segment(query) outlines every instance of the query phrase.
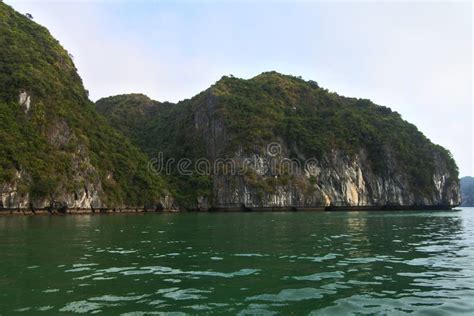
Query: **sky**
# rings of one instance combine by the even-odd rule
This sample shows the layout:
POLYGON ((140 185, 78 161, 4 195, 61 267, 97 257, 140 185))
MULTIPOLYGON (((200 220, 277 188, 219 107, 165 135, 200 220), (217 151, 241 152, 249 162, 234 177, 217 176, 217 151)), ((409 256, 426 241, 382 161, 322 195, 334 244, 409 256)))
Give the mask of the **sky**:
POLYGON ((190 1, 150 1, 102 0, 90 1, 4 0, 19 12, 32 14, 35 21, 47 27, 71 54, 92 100, 123 93, 143 93, 156 100, 174 102, 191 97, 208 87, 224 75, 250 78, 264 71, 272 70, 317 81, 321 86, 344 96, 367 98, 378 104, 387 106, 400 113, 404 119, 414 124, 432 141, 445 147, 451 151, 459 167, 461 176, 474 175, 474 145, 472 79, 473 65, 472 24, 473 8, 471 2, 447 1, 398 2, 350 1, 325 2, 321 1, 190 1))

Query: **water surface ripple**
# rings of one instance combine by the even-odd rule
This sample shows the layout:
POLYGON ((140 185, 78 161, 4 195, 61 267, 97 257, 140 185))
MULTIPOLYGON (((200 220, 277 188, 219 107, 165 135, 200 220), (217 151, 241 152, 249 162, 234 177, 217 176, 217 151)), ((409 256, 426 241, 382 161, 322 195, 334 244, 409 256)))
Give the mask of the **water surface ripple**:
POLYGON ((136 315, 216 313, 248 314, 312 314, 316 315, 373 314, 395 314, 428 315, 469 314, 474 312, 474 209, 465 208, 457 212, 359 212, 315 213, 305 212, 283 213, 211 213, 72 216, 0 217, 0 315, 21 314, 91 314, 136 315))

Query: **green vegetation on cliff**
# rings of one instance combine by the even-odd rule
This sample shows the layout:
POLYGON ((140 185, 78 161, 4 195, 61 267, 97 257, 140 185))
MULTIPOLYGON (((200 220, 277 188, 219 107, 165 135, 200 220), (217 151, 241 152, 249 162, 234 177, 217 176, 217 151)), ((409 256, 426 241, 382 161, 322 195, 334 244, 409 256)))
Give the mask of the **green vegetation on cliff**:
POLYGON ((319 87, 316 82, 303 80, 297 77, 285 75, 274 72, 266 72, 247 81, 231 77, 225 77, 211 88, 223 106, 222 111, 232 132, 234 144, 250 144, 260 141, 264 143, 281 136, 307 157, 321 158, 323 154, 335 149, 342 150, 350 154, 358 153, 362 147, 367 150, 372 167, 376 173, 384 173, 384 155, 387 151, 396 156, 400 168, 408 175, 413 190, 432 192, 434 168, 434 152, 438 152, 447 162, 453 174, 457 175, 457 167, 449 152, 443 148, 432 143, 413 125, 403 120, 400 115, 387 107, 376 105, 369 100, 343 97, 319 87))
MULTIPOLYGON (((450 173, 457 179, 457 166, 447 150, 430 142, 415 126, 403 120, 399 114, 386 107, 377 105, 368 100, 343 97, 322 88, 316 82, 268 71, 248 80, 225 76, 210 88, 191 99, 180 102, 157 111, 156 115, 142 116, 140 120, 140 141, 136 143, 150 155, 156 155, 159 151, 164 152, 165 157, 178 159, 185 157, 193 159, 210 156, 205 143, 209 144, 211 135, 203 135, 196 131, 201 120, 212 112, 214 123, 222 119, 226 142, 218 145, 213 157, 232 157, 240 148, 247 152, 251 152, 255 146, 264 146, 269 142, 280 139, 288 145, 292 157, 321 158, 332 150, 339 150, 354 156, 364 149, 374 173, 389 177, 385 157, 393 155, 398 163, 397 169, 408 177, 411 191, 423 196, 435 193, 433 178, 435 171, 435 156, 439 155, 446 163, 450 173)), ((132 96, 117 96, 117 97, 99 100, 96 105, 102 110, 107 103, 107 110, 100 111, 112 123, 117 122, 116 114, 122 112, 121 108, 129 109, 131 105, 136 108, 144 107, 128 101, 132 96)), ((134 133, 123 127, 124 134, 134 138, 134 133)))
POLYGON ((93 103, 89 101, 81 80, 69 55, 45 28, 16 12, 4 3, 0 4, 0 183, 8 183, 17 179, 17 173, 21 171, 21 179, 17 189, 20 194, 40 199, 54 198, 59 194, 72 194, 87 182, 101 182, 101 201, 107 205, 140 205, 156 201, 163 192, 163 181, 147 172, 147 158, 122 135, 108 125, 105 119, 97 114, 93 103), (22 92, 24 97, 20 102, 22 92))
POLYGON ((150 138, 148 135, 144 134, 147 129, 148 121, 173 105, 170 103, 162 103, 153 100, 142 94, 128 94, 126 95, 114 96, 102 99, 97 104, 96 108, 99 113, 106 114, 108 122, 119 129, 133 141, 142 148, 148 147, 146 141, 150 138))
POLYGON ((457 203, 457 166, 447 150, 430 142, 415 126, 403 120, 399 114, 368 100, 343 97, 322 88, 315 82, 273 72, 266 72, 248 80, 226 76, 204 91, 190 99, 174 104, 156 102, 141 94, 113 96, 99 100, 95 106, 90 102, 70 56, 46 29, 0 2, 0 182, 0 193, 12 200, 12 190, 26 201, 65 200, 64 196, 95 195, 89 190, 95 190, 104 206, 136 206, 155 203, 169 190, 183 207, 193 207, 197 197, 205 196, 212 205, 216 190, 226 188, 226 199, 232 199, 237 187, 252 190, 257 187, 258 195, 263 195, 291 182, 301 200, 311 190, 319 194, 319 203, 326 201, 327 193, 346 198, 349 185, 354 194, 354 183, 341 167, 326 178, 326 184, 314 177, 303 178, 245 175, 245 185, 234 177, 223 179, 217 188, 212 176, 202 175, 183 176, 174 170, 167 178, 151 174, 148 169, 148 158, 164 153, 164 159, 203 158, 250 157, 254 155, 265 155, 265 145, 277 141, 283 143, 288 157, 304 160, 313 157, 325 162, 325 168, 332 168, 330 156, 341 152, 340 158, 363 156, 360 161, 367 174, 369 184, 359 186, 357 196, 368 195, 397 203, 402 198, 409 203, 457 203))

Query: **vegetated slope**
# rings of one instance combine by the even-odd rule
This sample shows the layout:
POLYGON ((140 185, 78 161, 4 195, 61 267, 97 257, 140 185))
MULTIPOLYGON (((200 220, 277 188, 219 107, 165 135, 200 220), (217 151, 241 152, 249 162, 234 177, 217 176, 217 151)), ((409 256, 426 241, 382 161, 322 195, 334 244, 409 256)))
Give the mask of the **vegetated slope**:
POLYGON ((97 113, 84 88, 71 57, 50 34, 48 30, 0 2, 0 181, 1 207, 9 208, 44 207, 57 203, 73 208, 140 206, 157 203, 166 193, 163 180, 148 173, 147 158, 121 134, 109 126, 105 119, 97 113))
POLYGON ((170 103, 162 103, 153 100, 142 94, 126 94, 101 99, 96 106, 97 111, 102 114, 106 114, 107 119, 110 124, 119 128, 123 134, 127 135, 131 140, 140 145, 140 147, 146 147, 146 144, 142 142, 147 140, 148 136, 145 133, 147 129, 147 124, 149 120, 168 108, 173 105, 170 103))
POLYGON ((462 202, 461 206, 470 206, 470 207, 474 206, 474 177, 471 177, 467 176, 460 179, 461 195, 462 202))
MULTIPOLYGON (((229 174, 229 165, 213 169, 210 176, 197 175, 184 176, 176 171, 172 177, 177 184, 177 197, 185 202, 188 208, 222 207, 227 208, 243 205, 250 207, 296 206, 302 207, 336 205, 423 206, 457 205, 459 201, 459 184, 457 166, 447 150, 430 142, 415 126, 403 120, 400 115, 386 107, 376 105, 368 100, 343 97, 319 87, 316 82, 268 71, 248 80, 225 76, 205 91, 190 99, 158 109, 155 115, 141 115, 138 145, 150 155, 164 154, 164 158, 189 158, 195 161, 200 158, 208 158, 212 164, 219 158, 231 158, 241 172, 229 174), (288 159, 300 165, 288 168, 288 159), (276 168, 264 166, 269 160, 276 168)), ((97 102, 97 107, 102 110, 106 101, 108 109, 100 112, 111 122, 117 122, 116 114, 130 108, 129 96, 118 96, 97 102)), ((126 127, 121 129, 124 134, 135 137, 138 131, 126 127)))

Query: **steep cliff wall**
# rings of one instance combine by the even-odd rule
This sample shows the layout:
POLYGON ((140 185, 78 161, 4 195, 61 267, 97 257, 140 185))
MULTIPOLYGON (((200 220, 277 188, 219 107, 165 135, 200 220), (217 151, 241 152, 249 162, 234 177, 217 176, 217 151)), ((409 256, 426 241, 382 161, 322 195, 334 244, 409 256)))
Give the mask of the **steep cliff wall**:
MULTIPOLYGON (((433 178, 433 185, 438 187, 430 194, 421 194, 411 191, 405 176, 396 169, 390 169, 391 176, 383 176, 375 174, 371 169, 364 150, 352 157, 338 151, 331 152, 321 160, 313 160, 311 166, 312 170, 308 172, 304 167, 296 167, 293 175, 287 176, 281 173, 268 171, 264 168, 250 168, 246 175, 215 175, 213 184, 214 206, 223 208, 244 205, 251 208, 266 207, 283 207, 292 206, 296 207, 335 206, 408 206, 412 205, 453 206, 459 203, 458 189, 454 181, 449 184, 445 181, 453 176, 444 169, 442 165, 436 166, 437 171, 433 178)), ((249 160, 254 161, 259 156, 255 154, 244 157, 233 157, 237 161, 249 160)), ((270 157, 266 155, 264 159, 268 161, 284 161, 287 157, 270 157)), ((386 164, 396 165, 391 157, 387 157, 386 164)))

